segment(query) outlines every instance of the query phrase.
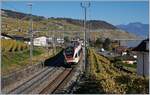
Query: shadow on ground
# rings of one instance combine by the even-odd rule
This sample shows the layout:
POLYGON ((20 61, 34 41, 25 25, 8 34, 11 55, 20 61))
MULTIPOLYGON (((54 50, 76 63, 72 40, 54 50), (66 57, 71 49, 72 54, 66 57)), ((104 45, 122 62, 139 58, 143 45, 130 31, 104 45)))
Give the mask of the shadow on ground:
POLYGON ((44 66, 58 67, 65 67, 64 63, 64 59, 63 50, 55 56, 46 60, 45 59, 44 66))

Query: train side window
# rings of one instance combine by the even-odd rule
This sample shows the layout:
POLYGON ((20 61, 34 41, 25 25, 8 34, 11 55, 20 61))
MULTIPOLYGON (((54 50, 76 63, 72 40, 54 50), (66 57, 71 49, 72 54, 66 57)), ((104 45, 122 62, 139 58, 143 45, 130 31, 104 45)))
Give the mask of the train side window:
POLYGON ((76 52, 75 59, 77 57, 77 53, 76 52))

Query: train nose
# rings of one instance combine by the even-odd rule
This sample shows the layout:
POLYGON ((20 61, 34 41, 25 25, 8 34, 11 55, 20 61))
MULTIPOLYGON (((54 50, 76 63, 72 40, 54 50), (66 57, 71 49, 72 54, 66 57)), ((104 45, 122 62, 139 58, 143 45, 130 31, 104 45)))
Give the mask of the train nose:
POLYGON ((70 62, 68 62, 68 64, 73 64, 70 62))

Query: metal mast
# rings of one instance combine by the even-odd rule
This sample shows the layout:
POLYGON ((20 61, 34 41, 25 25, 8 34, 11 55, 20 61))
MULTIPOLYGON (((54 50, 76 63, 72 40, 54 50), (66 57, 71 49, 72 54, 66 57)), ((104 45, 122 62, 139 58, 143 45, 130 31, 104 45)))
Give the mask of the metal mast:
POLYGON ((32 29, 33 31, 33 26, 32 13, 32 3, 29 3, 28 5, 30 9, 30 13, 29 16, 30 14, 30 19, 29 23, 30 27, 29 28, 30 42, 30 61, 32 65, 33 50, 33 33, 32 29))
POLYGON ((81 2, 81 6, 84 10, 84 69, 85 71, 85 67, 87 62, 86 61, 86 56, 87 58, 86 54, 87 56, 86 51, 86 40, 87 42, 86 35, 86 24, 87 16, 86 18, 87 12, 87 8, 91 7, 90 6, 90 2, 81 2))

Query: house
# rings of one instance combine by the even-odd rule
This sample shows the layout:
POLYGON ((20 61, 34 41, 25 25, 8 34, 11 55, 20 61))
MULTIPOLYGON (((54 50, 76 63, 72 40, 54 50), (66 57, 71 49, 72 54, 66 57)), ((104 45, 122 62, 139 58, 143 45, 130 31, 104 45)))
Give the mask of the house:
POLYGON ((120 45, 119 41, 112 41, 111 43, 111 47, 114 49, 120 46, 120 45))
POLYGON ((121 62, 128 64, 132 64, 136 63, 136 60, 131 60, 127 59, 129 60, 124 60, 121 62))
POLYGON ((104 52, 105 51, 103 47, 102 49, 101 47, 100 52, 104 52))
POLYGON ((149 39, 145 39, 147 40, 143 40, 138 46, 133 49, 133 52, 134 50, 137 54, 137 74, 140 75, 145 76, 149 76, 149 39))
POLYGON ((52 37, 47 37, 47 42, 48 44, 52 44, 54 41, 52 37))
POLYGON ((127 53, 128 52, 124 51, 122 52, 122 56, 127 55, 127 53))
POLYGON ((124 55, 123 57, 122 55, 122 62, 128 64, 132 64, 136 63, 136 58, 135 58, 132 56, 128 55, 124 55))
POLYGON ((33 39, 33 45, 36 46, 47 46, 48 45, 48 41, 47 37, 43 36, 41 37, 40 37, 33 39))
POLYGON ((57 38, 57 43, 59 44, 63 44, 64 43, 64 39, 62 38, 57 38))
POLYGON ((120 46, 116 48, 115 47, 115 52, 121 55, 126 55, 127 53, 127 47, 125 46, 120 46))

